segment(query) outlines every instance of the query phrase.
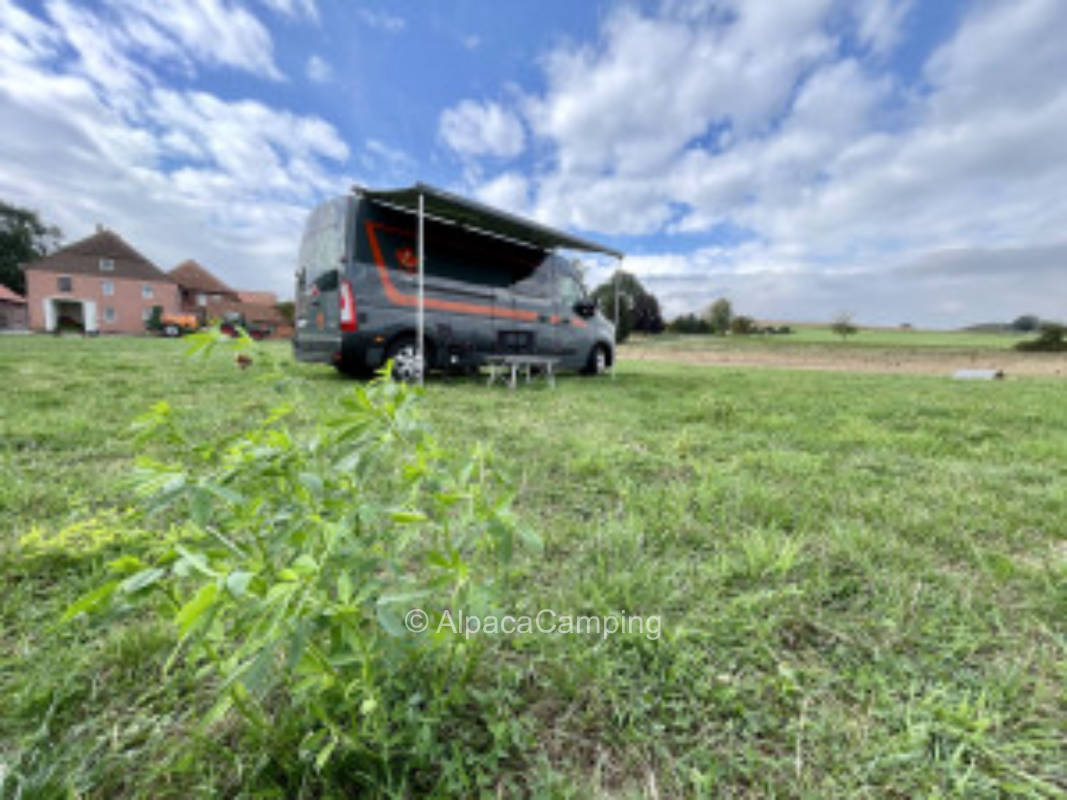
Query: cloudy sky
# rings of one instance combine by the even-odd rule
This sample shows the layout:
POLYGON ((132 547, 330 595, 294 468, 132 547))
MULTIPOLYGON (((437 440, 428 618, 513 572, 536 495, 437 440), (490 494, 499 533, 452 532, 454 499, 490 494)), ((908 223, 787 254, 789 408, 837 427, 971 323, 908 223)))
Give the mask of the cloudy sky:
MULTIPOLYGON (((625 267, 639 274, 671 314, 698 309, 725 294, 739 311, 773 319, 822 320, 849 310, 862 322, 947 327, 1029 313, 1067 317, 1067 3, 1062 0, 664 0, 658 3, 308 0, 0 0, 0 198, 37 209, 72 241, 107 223, 165 269, 193 256, 235 286, 290 292, 301 223, 311 206, 357 182, 378 187, 431 182, 612 244, 628 253, 625 267)), ((605 268, 590 264, 593 283, 605 268)))

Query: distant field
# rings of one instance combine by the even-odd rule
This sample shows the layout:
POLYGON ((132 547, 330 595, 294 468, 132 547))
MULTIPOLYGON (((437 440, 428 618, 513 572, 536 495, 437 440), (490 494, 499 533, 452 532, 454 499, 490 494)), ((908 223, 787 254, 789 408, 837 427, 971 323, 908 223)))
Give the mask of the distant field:
POLYGON ((652 360, 694 365, 771 367, 789 369, 939 375, 946 376, 959 369, 978 368, 1001 370, 1009 376, 1067 377, 1067 354, 1023 353, 1012 349, 1013 344, 1025 338, 1009 334, 865 329, 843 341, 826 328, 799 327, 794 334, 777 335, 727 336, 662 334, 657 336, 633 336, 620 347, 620 359, 625 360, 652 360))
POLYGON ((665 345, 695 347, 706 346, 716 341, 721 342, 727 339, 732 347, 755 346, 760 347, 817 344, 845 347, 942 348, 961 349, 1009 349, 1017 342, 1034 337, 1030 335, 957 331, 907 330, 879 328, 865 328, 844 340, 825 326, 794 325, 792 335, 771 335, 712 337, 665 334, 655 337, 648 337, 665 345))
MULTIPOLYGON (((451 796, 648 797, 1063 797, 1067 787, 1067 414, 1062 381, 1040 378, 969 384, 934 377, 740 368, 690 369, 686 363, 622 360, 615 379, 563 376, 555 388, 488 389, 481 381, 432 379, 421 402, 427 419, 450 448, 484 443, 517 483, 519 512, 546 540, 543 555, 522 554, 503 605, 523 614, 550 607, 571 613, 662 615, 661 639, 530 636, 487 640, 463 717, 446 737, 426 719, 426 762, 405 751, 393 756, 406 785, 379 786, 354 767, 327 773, 284 774, 230 718, 197 735, 208 693, 192 668, 178 664, 169 682, 160 676, 175 637, 169 625, 131 614, 109 627, 56 624, 66 604, 105 579, 106 562, 138 542, 86 553, 76 542, 37 556, 19 542, 32 529, 46 537, 94 512, 131 502, 121 483, 138 451, 128 434, 130 420, 161 398, 188 415, 186 435, 202 442, 245 425, 285 396, 227 359, 187 364, 179 341, 0 336, 0 776, 4 797, 301 797, 414 796, 413 786, 451 796)), ((352 389, 328 368, 299 367, 306 422, 352 389)), ((914 334, 930 347, 953 334, 914 334)), ((265 351, 285 360, 286 345, 270 344, 265 351)), ((166 458, 157 444, 144 454, 166 458)))

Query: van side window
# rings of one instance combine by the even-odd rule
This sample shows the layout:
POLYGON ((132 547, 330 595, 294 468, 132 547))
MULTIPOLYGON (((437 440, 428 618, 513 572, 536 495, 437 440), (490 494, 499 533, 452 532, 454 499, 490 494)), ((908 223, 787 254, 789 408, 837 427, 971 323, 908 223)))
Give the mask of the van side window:
POLYGON ((580 283, 571 275, 564 273, 560 273, 559 294, 562 305, 568 308, 572 306, 584 297, 585 293, 580 283))
POLYGON ((551 296, 551 261, 545 261, 529 270, 517 274, 513 273, 513 282, 511 289, 516 293, 522 295, 542 298, 551 296))
POLYGON ((338 270, 334 269, 323 272, 314 280, 314 286, 321 292, 334 291, 338 289, 339 283, 339 275, 338 270))

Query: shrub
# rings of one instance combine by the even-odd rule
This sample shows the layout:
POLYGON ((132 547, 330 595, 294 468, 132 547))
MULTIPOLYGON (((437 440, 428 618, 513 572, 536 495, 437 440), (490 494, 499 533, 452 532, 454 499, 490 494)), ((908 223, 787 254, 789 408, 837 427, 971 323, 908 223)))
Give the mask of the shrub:
POLYGON ((433 746, 449 748, 448 736, 434 731, 469 713, 467 687, 481 651, 479 642, 441 633, 416 635, 405 630, 405 610, 425 609, 431 631, 446 609, 484 610, 499 592, 517 537, 535 549, 540 540, 513 515, 506 487, 492 471, 484 448, 460 457, 443 449, 417 413, 419 390, 387 379, 388 366, 375 382, 355 386, 335 411, 306 434, 295 424, 300 392, 243 431, 198 445, 184 435, 181 416, 165 403, 158 403, 135 423, 139 442, 160 441, 174 453, 166 462, 141 458, 132 483, 143 503, 138 524, 168 531, 178 519, 190 533, 148 564, 132 552, 111 563, 112 579, 68 607, 65 620, 96 610, 120 615, 135 607, 171 621, 178 641, 163 670, 169 680, 184 668, 211 679, 215 703, 202 722, 206 726, 235 711, 276 772, 305 786, 326 770, 344 770, 350 783, 377 790, 422 775, 424 791, 435 787, 433 746))
POLYGON ((844 340, 849 336, 858 333, 858 328, 854 325, 851 313, 843 312, 835 318, 831 325, 832 332, 839 336, 844 340))
POLYGON ((760 332, 755 322, 751 317, 743 315, 737 315, 731 320, 730 327, 731 332, 736 335, 747 335, 760 332))
POLYGON ((1021 351, 1038 352, 1060 352, 1067 351, 1067 341, 1063 341, 1067 333, 1067 326, 1054 323, 1046 323, 1041 326, 1040 335, 1036 340, 1029 340, 1016 343, 1015 348, 1021 351))

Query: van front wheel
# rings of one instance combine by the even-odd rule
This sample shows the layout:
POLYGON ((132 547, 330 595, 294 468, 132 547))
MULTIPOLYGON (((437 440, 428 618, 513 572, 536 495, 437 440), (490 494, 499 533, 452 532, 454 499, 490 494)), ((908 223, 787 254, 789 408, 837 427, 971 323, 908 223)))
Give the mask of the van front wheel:
POLYGON ((597 344, 591 351, 583 372, 589 375, 602 375, 607 371, 609 364, 609 355, 606 346, 602 344, 597 344))
POLYGON ((386 360, 392 359, 393 363, 392 370, 392 376, 395 380, 410 383, 417 383, 423 366, 418 354, 414 337, 402 336, 395 340, 389 347, 386 354, 386 360))

